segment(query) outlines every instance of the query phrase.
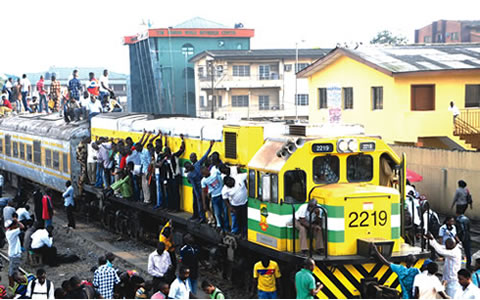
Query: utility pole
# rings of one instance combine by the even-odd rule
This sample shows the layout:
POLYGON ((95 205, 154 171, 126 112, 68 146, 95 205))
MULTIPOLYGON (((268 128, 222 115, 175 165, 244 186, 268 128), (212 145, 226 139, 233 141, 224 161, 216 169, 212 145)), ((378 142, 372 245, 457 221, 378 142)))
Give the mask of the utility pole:
POLYGON ((295 90, 294 101, 295 109, 296 121, 298 121, 298 111, 297 94, 297 77, 296 73, 298 72, 298 42, 296 42, 296 52, 295 75, 295 90))
POLYGON ((209 65, 211 80, 211 118, 214 119, 215 104, 214 99, 214 66, 213 61, 208 61, 209 65))

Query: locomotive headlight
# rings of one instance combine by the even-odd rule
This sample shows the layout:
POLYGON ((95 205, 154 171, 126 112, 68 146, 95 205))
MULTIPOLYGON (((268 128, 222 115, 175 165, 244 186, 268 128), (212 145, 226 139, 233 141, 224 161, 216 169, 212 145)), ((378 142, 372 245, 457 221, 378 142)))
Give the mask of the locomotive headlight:
POLYGON ((356 139, 352 139, 348 141, 348 149, 352 152, 357 152, 358 150, 358 143, 356 139))
POLYGON ((337 143, 337 151, 341 153, 347 152, 348 150, 348 144, 346 140, 342 139, 340 139, 337 143))

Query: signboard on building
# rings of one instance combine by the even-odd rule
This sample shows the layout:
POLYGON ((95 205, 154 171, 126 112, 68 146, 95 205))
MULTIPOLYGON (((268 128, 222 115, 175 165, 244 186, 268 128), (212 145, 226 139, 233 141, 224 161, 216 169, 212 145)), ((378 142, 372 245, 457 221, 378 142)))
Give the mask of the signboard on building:
POLYGON ((341 88, 337 85, 332 85, 328 87, 327 88, 327 102, 329 113, 329 122, 332 123, 340 123, 341 119, 342 96, 341 92, 341 88))

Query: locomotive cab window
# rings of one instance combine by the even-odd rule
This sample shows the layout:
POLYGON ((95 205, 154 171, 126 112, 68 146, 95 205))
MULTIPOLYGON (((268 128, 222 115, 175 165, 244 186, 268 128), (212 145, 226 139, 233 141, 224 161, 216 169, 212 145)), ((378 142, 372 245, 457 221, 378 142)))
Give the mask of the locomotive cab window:
POLYGON ((278 175, 262 172, 257 172, 257 189, 258 199, 262 201, 276 203, 278 202, 278 175))
POLYGON ((249 170, 249 180, 248 189, 249 197, 254 198, 255 198, 256 194, 255 192, 256 186, 255 182, 256 180, 256 174, 255 170, 249 170))
POLYGON ((301 170, 293 170, 285 172, 284 177, 284 197, 286 203, 304 203, 306 200, 306 175, 305 171, 301 170))
POLYGON ((338 182, 339 178, 339 158, 336 156, 326 155, 328 156, 321 156, 313 158, 313 178, 314 182, 318 184, 325 183, 329 184, 330 183, 334 183, 338 182))
POLYGON ((360 154, 361 155, 352 155, 347 158, 347 178, 349 182, 360 182, 371 181, 373 178, 373 160, 372 156, 360 154))

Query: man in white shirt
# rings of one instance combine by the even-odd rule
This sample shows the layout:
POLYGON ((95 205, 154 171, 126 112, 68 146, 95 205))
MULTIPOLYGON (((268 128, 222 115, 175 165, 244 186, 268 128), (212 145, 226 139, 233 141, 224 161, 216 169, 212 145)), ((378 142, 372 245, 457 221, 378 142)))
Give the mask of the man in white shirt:
POLYGON ((455 295, 455 299, 480 299, 480 292, 479 288, 472 283, 471 276, 471 272, 466 269, 462 269, 458 271, 458 281, 460 285, 460 287, 455 295))
POLYGON ((195 298, 191 291, 191 285, 189 277, 190 275, 190 270, 187 266, 182 266, 179 271, 178 277, 172 282, 168 296, 171 299, 186 299, 195 298))
POLYGON ((25 111, 29 111, 31 113, 33 112, 31 108, 29 107, 27 102, 27 98, 30 93, 31 89, 31 84, 29 80, 26 75, 27 74, 23 74, 22 77, 21 81, 20 79, 21 89, 22 101, 24 108, 25 111))
POLYGON ((437 294, 441 296, 443 299, 447 299, 448 297, 445 292, 444 287, 437 276, 435 275, 438 271, 438 265, 434 262, 430 261, 426 266, 427 270, 416 276, 413 283, 414 289, 414 297, 420 299, 437 299, 437 294))
POLYGON ((232 227, 232 233, 236 233, 233 229, 237 227, 235 223, 239 224, 238 225, 238 232, 242 237, 246 237, 247 231, 247 220, 248 198, 246 184, 245 182, 247 178, 248 174, 246 173, 236 174, 238 175, 226 176, 224 178, 224 185, 222 189, 222 198, 227 201, 227 204, 233 211, 235 218, 232 218, 232 227))
POLYGON ((12 220, 5 221, 5 228, 7 229, 5 233, 8 244, 8 255, 10 260, 8 273, 9 281, 9 286, 13 288, 14 282, 13 274, 18 270, 21 260, 21 245, 19 236, 21 231, 24 227, 17 219, 15 216, 12 220))
POLYGON ((453 117, 453 119, 454 123, 457 116, 458 117, 459 114, 460 116, 460 112, 458 108, 458 106, 457 108, 453 101, 451 101, 448 110, 452 113, 453 117))
POLYGON ((43 261, 47 264, 51 266, 57 266, 58 264, 56 260, 57 250, 53 245, 53 238, 52 236, 53 228, 50 224, 46 229, 40 228, 32 234, 31 239, 31 248, 33 252, 37 253, 42 255, 43 261))
POLYGON ((101 113, 102 111, 102 106, 100 101, 96 100, 95 96, 91 95, 90 97, 90 101, 88 104, 87 108, 89 112, 89 121, 95 116, 101 113))
POLYGON ((113 91, 109 86, 108 71, 106 68, 103 72, 103 74, 100 78, 99 80, 100 86, 99 90, 100 94, 100 100, 102 101, 104 100, 104 96, 109 96, 113 91))
POLYGON ((87 147, 87 172, 89 183, 90 185, 94 185, 96 182, 96 168, 97 164, 98 148, 95 141, 90 141, 87 147))
POLYGON ((29 205, 25 205, 25 207, 21 207, 16 210, 16 212, 18 216, 18 220, 24 224, 25 226, 26 222, 27 222, 31 220, 31 216, 29 212, 30 207, 29 205))
POLYGON ((310 219, 312 220, 312 232, 315 239, 315 246, 314 250, 316 250, 319 252, 324 248, 323 237, 323 231, 320 223, 321 219, 320 209, 316 207, 317 203, 316 199, 312 199, 309 203, 305 203, 299 207, 295 214, 295 228, 299 231, 300 247, 303 254, 306 255, 308 251, 308 241, 307 237, 310 219))
POLYGON ((158 283, 167 281, 165 277, 168 271, 172 269, 172 264, 171 260, 170 255, 165 249, 165 245, 163 242, 159 242, 157 246, 157 250, 151 253, 148 258, 148 273, 153 277, 153 281, 154 285, 158 284, 158 283))
POLYGON ((462 253, 460 248, 452 238, 448 238, 445 243, 445 248, 437 242, 430 233, 426 237, 430 239, 430 244, 435 250, 438 254, 445 257, 445 262, 443 272, 443 276, 442 280, 447 281, 446 292, 450 297, 454 297, 458 287, 457 276, 458 271, 461 269, 462 253))
POLYGON ((3 191, 4 182, 4 178, 2 174, 0 174, 0 197, 2 197, 3 191))
POLYGON ((54 299, 54 286, 52 282, 46 278, 46 271, 42 269, 37 269, 37 279, 33 280, 28 283, 26 295, 27 299, 54 299))

